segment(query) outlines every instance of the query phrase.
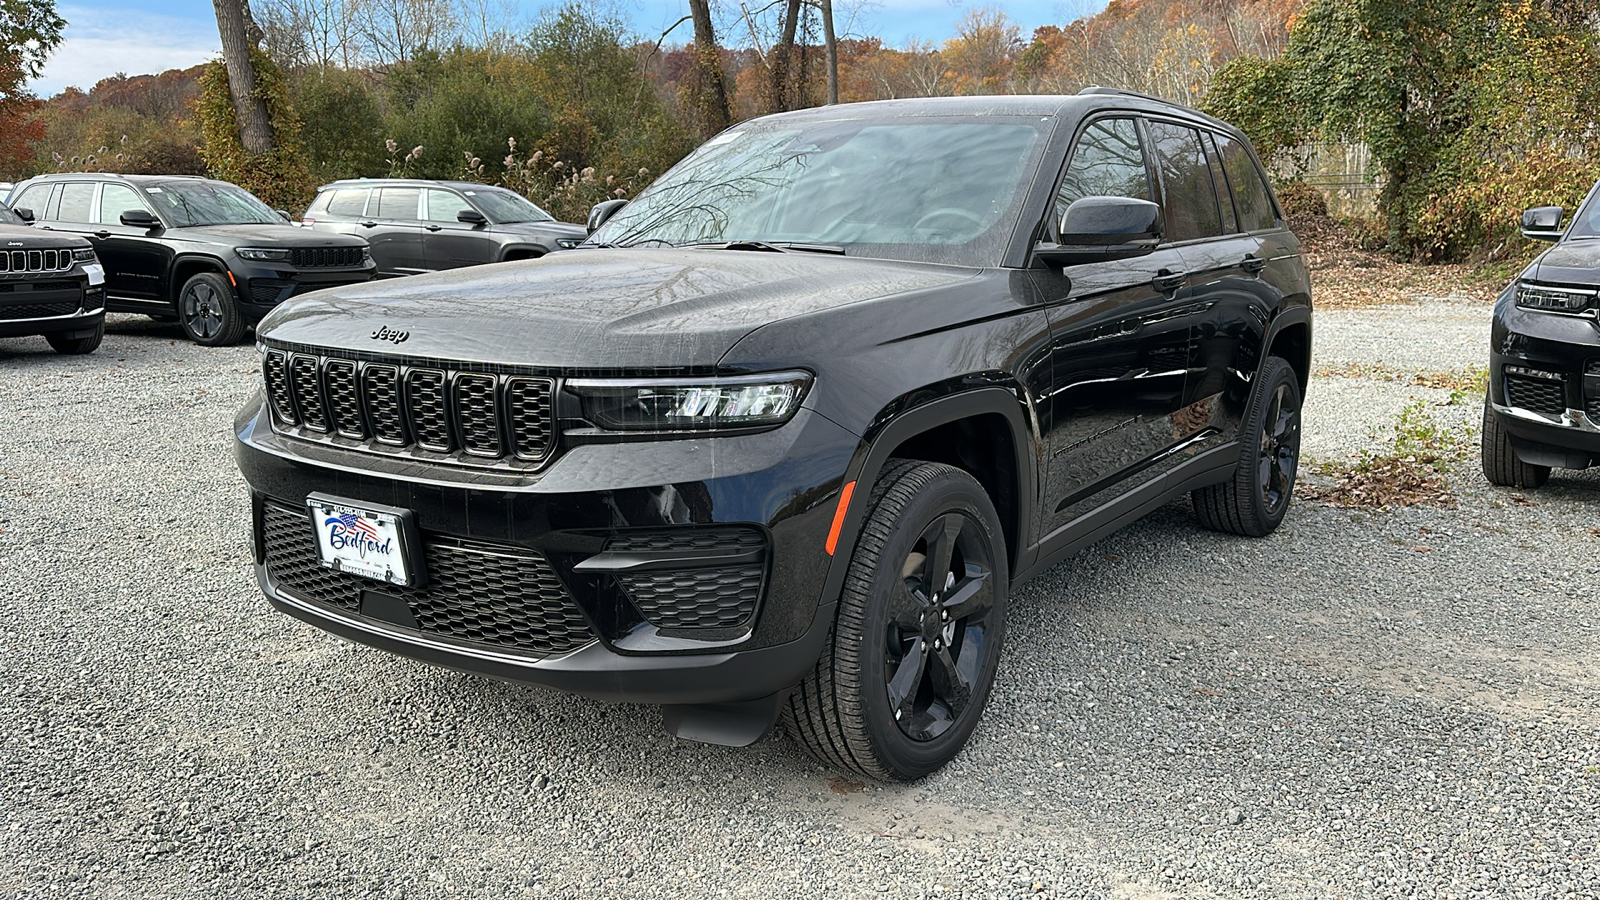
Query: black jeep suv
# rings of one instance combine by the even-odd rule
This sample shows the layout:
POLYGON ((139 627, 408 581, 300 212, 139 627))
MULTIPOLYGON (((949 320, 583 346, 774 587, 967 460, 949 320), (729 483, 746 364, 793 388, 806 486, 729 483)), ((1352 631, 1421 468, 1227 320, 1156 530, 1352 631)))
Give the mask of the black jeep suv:
POLYGON ((32 209, 40 228, 80 235, 91 240, 106 269, 107 309, 178 320, 191 339, 206 346, 237 343, 247 327, 289 296, 320 288, 370 280, 374 270, 365 242, 353 237, 314 234, 294 226, 247 191, 228 183, 186 176, 149 176, 73 173, 37 177, 17 185, 12 194, 13 206, 32 209))
POLYGON ((459 669, 615 700, 663 704, 667 727, 682 737, 740 745, 756 740, 782 715, 797 738, 827 763, 875 777, 914 779, 958 752, 977 722, 995 676, 1012 588, 1101 537, 1188 492, 1202 526, 1252 536, 1272 532, 1290 505, 1311 339, 1308 273, 1251 148, 1236 129, 1177 105, 1099 89, 1074 97, 945 98, 833 106, 747 121, 714 137, 627 205, 601 204, 588 248, 523 262, 323 292, 285 304, 260 324, 263 388, 236 419, 236 458, 252 489, 258 581, 276 608, 347 638, 459 669))
POLYGON ((578 245, 586 236, 585 227, 558 222, 541 208, 510 190, 478 183, 393 179, 339 181, 322 187, 302 219, 302 224, 320 232, 355 235, 367 239, 380 276, 400 276, 504 261, 534 258, 578 245))
POLYGON ((1532 488, 1545 484, 1553 467, 1580 469, 1600 464, 1600 186, 1596 184, 1563 234, 1561 223, 1565 211, 1559 207, 1538 207, 1522 214, 1523 235, 1556 243, 1532 262, 1500 296, 1495 307, 1491 334, 1489 386, 1485 404, 1481 457, 1484 474, 1492 484, 1532 488))
POLYGON ((62 354, 87 354, 98 348, 104 336, 104 273, 88 240, 40 231, 20 223, 31 220, 31 210, 19 214, 0 203, 0 337, 43 335, 52 348, 62 354))

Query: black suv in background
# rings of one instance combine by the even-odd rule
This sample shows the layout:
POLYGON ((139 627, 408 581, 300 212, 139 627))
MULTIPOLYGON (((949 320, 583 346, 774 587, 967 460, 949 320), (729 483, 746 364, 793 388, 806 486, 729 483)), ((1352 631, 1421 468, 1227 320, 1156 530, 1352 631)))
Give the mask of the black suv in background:
POLYGON ((1490 379, 1484 414, 1482 464, 1487 480, 1498 485, 1532 488, 1544 484, 1554 467, 1580 469, 1600 464, 1600 184, 1595 185, 1564 232, 1561 227, 1565 209, 1546 206, 1525 211, 1521 222, 1524 236, 1556 243, 1534 260, 1500 296, 1494 310, 1490 351, 1490 379))
POLYGON ((260 324, 262 388, 236 419, 236 458, 252 490, 257 578, 275 607, 333 633, 438 664, 603 698, 664 705, 667 728, 684 738, 747 745, 783 717, 795 737, 826 763, 879 778, 913 779, 940 767, 964 746, 991 691, 1013 588, 1109 533, 1186 493, 1203 527, 1258 537, 1276 529, 1291 504, 1312 338, 1307 266, 1244 136, 1220 121, 1157 99, 1098 89, 1073 97, 940 98, 831 106, 746 121, 711 139, 628 204, 600 204, 590 248, 517 263, 321 292, 283 305, 260 324))
POLYGON ((28 218, 0 204, 0 337, 43 335, 52 348, 62 354, 84 354, 94 351, 102 341, 104 326, 104 273, 88 240, 44 232, 20 224, 28 218))
POLYGON ((519 194, 506 189, 470 182, 447 182, 405 179, 342 180, 322 187, 302 219, 302 225, 319 232, 357 235, 369 241, 379 276, 400 276, 503 261, 534 258, 578 245, 588 234, 584 226, 562 223, 519 194))
POLYGON ((187 176, 149 176, 73 173, 37 177, 15 186, 11 205, 32 210, 38 228, 88 237, 106 268, 107 310, 178 320, 191 340, 204 345, 224 345, 238 342, 249 326, 287 297, 317 289, 371 280, 374 269, 364 240, 343 236, 314 234, 296 227, 244 189, 228 183, 187 176))

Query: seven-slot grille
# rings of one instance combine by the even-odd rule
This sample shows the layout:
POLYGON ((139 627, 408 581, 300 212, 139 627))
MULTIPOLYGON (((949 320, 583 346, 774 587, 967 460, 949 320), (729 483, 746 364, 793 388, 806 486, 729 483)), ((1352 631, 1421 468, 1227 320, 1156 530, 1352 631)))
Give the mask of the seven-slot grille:
POLYGON ((268 401, 277 428, 312 439, 358 442, 364 449, 381 452, 420 450, 447 457, 459 464, 484 465, 500 461, 532 467, 547 459, 553 442, 553 384, 550 378, 455 370, 271 350, 264 355, 263 373, 268 401))
POLYGON ((17 273, 46 273, 70 270, 74 266, 73 249, 22 250, 0 251, 0 274, 17 273))
POLYGON ((360 616, 362 591, 369 590, 396 596, 405 601, 422 632, 537 654, 565 653, 594 641, 593 631, 546 559, 538 553, 524 548, 483 544, 423 533, 423 554, 427 580, 423 587, 397 587, 322 566, 311 521, 306 511, 268 502, 262 508, 262 538, 266 569, 278 586, 301 598, 360 616))
POLYGON ((294 248, 290 250, 289 262, 296 267, 306 268, 327 267, 357 267, 363 264, 363 247, 332 247, 330 248, 294 248))

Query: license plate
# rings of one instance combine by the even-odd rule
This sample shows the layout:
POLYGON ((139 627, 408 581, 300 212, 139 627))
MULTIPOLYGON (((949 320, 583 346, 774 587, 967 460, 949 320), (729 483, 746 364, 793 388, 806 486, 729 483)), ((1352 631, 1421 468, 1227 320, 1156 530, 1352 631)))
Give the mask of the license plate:
POLYGON ((394 508, 352 504, 337 498, 313 494, 307 500, 316 534, 322 564, 328 568, 399 586, 413 586, 419 573, 412 566, 410 512, 394 508))

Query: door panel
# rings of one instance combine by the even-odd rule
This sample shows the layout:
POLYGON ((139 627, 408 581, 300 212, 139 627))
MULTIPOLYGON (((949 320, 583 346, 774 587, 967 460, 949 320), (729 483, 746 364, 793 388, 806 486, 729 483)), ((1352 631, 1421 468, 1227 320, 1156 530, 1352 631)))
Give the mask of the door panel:
MULTIPOLYGON (((170 287, 165 283, 171 254, 162 242, 151 238, 147 230, 122 225, 119 218, 123 212, 138 209, 149 211, 149 207, 133 189, 124 184, 102 183, 96 207, 96 236, 96 250, 106 267, 109 292, 120 300, 137 301, 120 308, 133 311, 148 311, 152 304, 159 304, 164 310, 171 305, 170 287)), ((113 308, 121 305, 112 300, 113 308)))
POLYGON ((363 224, 373 223, 361 230, 371 245, 371 251, 381 276, 416 274, 427 270, 423 225, 419 218, 421 190, 414 187, 385 187, 374 191, 363 224))
POLYGON ((474 209, 465 199, 450 191, 429 188, 425 193, 425 229, 426 259, 429 269, 438 270, 483 264, 495 261, 498 244, 487 232, 488 227, 475 227, 457 220, 458 212, 474 209))

